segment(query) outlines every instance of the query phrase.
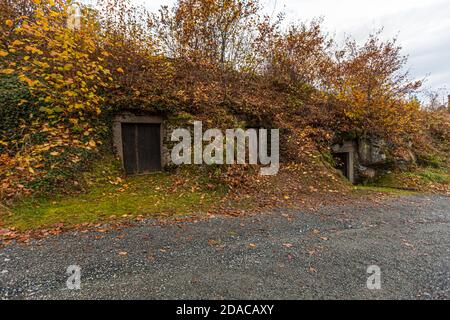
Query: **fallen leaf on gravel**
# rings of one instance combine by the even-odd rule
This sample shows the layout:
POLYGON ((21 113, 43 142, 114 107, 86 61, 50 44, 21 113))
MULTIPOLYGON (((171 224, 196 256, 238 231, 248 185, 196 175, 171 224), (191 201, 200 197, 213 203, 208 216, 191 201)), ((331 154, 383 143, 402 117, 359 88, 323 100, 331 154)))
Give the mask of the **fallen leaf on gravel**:
POLYGON ((212 239, 210 239, 209 241, 208 239, 208 244, 211 246, 216 246, 220 244, 220 241, 212 239))
POLYGON ((320 239, 324 241, 328 241, 330 239, 326 237, 320 237, 320 239))
POLYGON ((282 245, 286 247, 289 248, 293 247, 293 244, 289 243, 286 243, 282 245))
POLYGON ((127 256, 128 254, 128 252, 122 251, 118 253, 120 257, 121 256, 127 256))
POLYGON ((258 246, 256 244, 252 243, 250 243, 249 246, 253 248, 256 248, 258 246))
POLYGON ((158 250, 163 253, 167 252, 167 250, 163 249, 158 250))
POLYGON ((310 274, 311 273, 317 273, 317 270, 315 268, 311 267, 309 269, 310 274))
POLYGON ((313 232, 314 234, 318 234, 321 232, 317 229, 314 229, 313 232))
POLYGON ((408 247, 413 248, 414 248, 414 245, 411 244, 407 242, 404 242, 403 244, 408 247))

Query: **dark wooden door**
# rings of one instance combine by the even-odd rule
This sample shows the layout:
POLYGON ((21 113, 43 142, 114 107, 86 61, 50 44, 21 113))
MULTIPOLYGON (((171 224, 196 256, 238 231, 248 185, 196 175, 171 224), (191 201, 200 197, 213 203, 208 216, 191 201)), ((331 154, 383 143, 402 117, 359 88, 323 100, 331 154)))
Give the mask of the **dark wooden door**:
POLYGON ((160 134, 160 124, 142 124, 122 123, 122 130, 123 158, 125 170, 128 174, 142 174, 161 170, 161 157, 160 134))

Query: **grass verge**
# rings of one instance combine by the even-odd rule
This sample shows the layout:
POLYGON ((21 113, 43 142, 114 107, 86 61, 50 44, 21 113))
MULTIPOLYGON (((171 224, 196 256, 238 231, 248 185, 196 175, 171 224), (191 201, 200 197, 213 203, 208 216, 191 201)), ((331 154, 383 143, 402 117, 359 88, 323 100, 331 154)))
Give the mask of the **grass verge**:
POLYGON ((408 172, 390 172, 380 177, 371 184, 369 186, 390 188, 419 191, 433 191, 445 193, 449 191, 450 187, 450 174, 448 170, 444 169, 430 168, 419 168, 414 171, 408 172))
POLYGON ((374 192, 393 195, 404 196, 412 195, 417 193, 417 191, 407 190, 400 189, 392 187, 369 186, 368 186, 358 185, 353 188, 355 191, 374 192))
POLYGON ((99 181, 85 193, 76 195, 64 195, 33 197, 26 198, 17 203, 11 208, 11 212, 3 214, 1 218, 4 227, 13 227, 19 230, 32 230, 47 227, 61 223, 68 226, 86 223, 91 223, 114 218, 126 217, 130 218, 140 216, 180 216, 199 212, 207 212, 217 205, 226 193, 224 189, 208 183, 204 180, 185 174, 180 179, 180 175, 171 175, 167 173, 157 173, 155 174, 124 178, 116 177, 107 181, 99 181))

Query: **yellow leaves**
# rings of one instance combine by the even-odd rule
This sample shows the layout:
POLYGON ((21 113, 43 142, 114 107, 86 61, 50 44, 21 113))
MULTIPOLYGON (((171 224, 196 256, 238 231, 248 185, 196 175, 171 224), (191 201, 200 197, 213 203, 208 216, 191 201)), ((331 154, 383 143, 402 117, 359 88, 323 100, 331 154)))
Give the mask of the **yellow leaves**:
POLYGON ((0 73, 3 74, 9 75, 14 73, 14 69, 0 69, 0 73))
POLYGON ((39 49, 36 48, 36 47, 28 45, 28 46, 25 47, 25 50, 32 53, 36 53, 40 55, 44 54, 43 53, 43 51, 39 49))
POLYGON ((50 155, 55 157, 60 155, 60 153, 55 151, 54 151, 50 153, 50 155))
POLYGON ((63 68, 65 71, 68 71, 72 69, 73 68, 73 64, 68 63, 70 64, 65 64, 63 68))
POLYGON ((120 68, 115 69, 118 71, 116 72, 123 73, 124 73, 124 70, 123 69, 119 67, 120 68))
POLYGON ((33 2, 33 3, 37 4, 41 4, 41 0, 32 0, 33 2))
POLYGON ((11 45, 14 46, 19 46, 23 44, 24 44, 24 42, 19 40, 16 40, 12 42, 11 45))
POLYGON ((1 50, 0 51, 0 57, 4 57, 8 55, 9 53, 5 51, 1 50))
POLYGON ((92 147, 96 147, 96 142, 93 140, 91 140, 88 142, 88 146, 92 147))
POLYGON ((9 19, 5 21, 5 25, 9 26, 7 27, 12 27, 13 25, 13 21, 9 19))
POLYGON ((22 74, 20 75, 18 76, 20 77, 18 77, 20 81, 25 82, 29 87, 33 87, 40 82, 38 80, 34 81, 30 79, 26 76, 22 74))

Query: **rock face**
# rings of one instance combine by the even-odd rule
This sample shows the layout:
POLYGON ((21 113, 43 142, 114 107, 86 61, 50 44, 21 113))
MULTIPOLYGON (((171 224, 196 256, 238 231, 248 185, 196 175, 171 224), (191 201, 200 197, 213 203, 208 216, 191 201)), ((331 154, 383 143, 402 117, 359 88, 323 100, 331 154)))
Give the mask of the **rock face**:
POLYGON ((364 166, 368 166, 381 165, 387 163, 387 157, 385 152, 386 148, 386 144, 384 140, 378 139, 374 139, 360 138, 358 141, 358 148, 359 162, 364 166))
POLYGON ((357 171, 359 175, 359 177, 367 179, 371 179, 375 178, 377 173, 375 169, 370 168, 360 165, 359 165, 357 171))

